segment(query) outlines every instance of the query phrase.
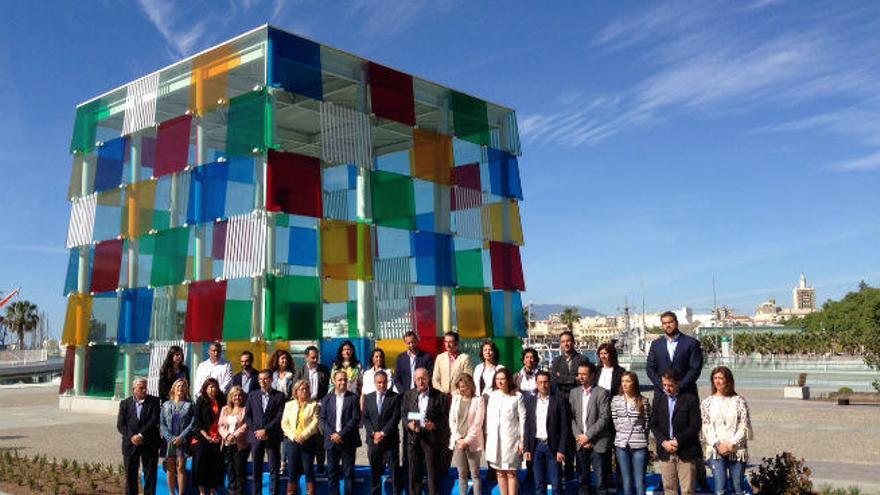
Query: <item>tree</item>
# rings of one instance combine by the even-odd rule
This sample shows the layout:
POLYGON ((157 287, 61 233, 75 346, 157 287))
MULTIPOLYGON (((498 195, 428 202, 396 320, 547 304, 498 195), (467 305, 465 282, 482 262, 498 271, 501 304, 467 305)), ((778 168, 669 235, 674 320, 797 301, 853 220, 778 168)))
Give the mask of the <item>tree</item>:
POLYGON ((560 321, 567 326, 568 330, 573 330, 575 324, 580 321, 581 317, 577 308, 573 307, 565 307, 563 311, 560 316, 560 321))
POLYGON ((7 328, 18 336, 19 348, 24 349, 24 344, 25 334, 36 329, 39 322, 39 318, 36 305, 26 300, 13 302, 7 308, 7 312, 3 322, 7 328))

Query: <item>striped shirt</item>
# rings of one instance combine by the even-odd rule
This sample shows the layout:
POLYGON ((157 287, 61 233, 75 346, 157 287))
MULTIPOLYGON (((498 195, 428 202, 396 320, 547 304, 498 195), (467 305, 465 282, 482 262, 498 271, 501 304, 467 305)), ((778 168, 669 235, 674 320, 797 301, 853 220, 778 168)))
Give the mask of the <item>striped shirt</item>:
POLYGON ((647 448, 650 417, 650 405, 648 400, 643 398, 644 413, 640 418, 635 403, 631 406, 628 404, 624 395, 619 395, 612 398, 611 403, 611 413, 614 427, 616 431, 614 443, 616 447, 624 448, 628 446, 632 449, 636 449, 647 448))

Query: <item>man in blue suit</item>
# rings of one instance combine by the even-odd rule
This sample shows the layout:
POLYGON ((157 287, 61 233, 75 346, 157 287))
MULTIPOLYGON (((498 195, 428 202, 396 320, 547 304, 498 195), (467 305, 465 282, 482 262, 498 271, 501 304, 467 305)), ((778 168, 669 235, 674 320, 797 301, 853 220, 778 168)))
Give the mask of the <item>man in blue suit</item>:
POLYGON ((252 448, 253 458, 253 495, 262 495, 262 479, 264 454, 268 456, 270 475, 270 495, 277 495, 279 491, 280 449, 282 437, 281 422, 285 399, 283 393, 277 391, 272 388, 272 371, 264 370, 259 373, 258 380, 260 388, 249 393, 244 417, 248 427, 247 435, 252 448))
POLYGON ((654 386, 654 396, 658 397, 664 395, 661 377, 666 370, 672 368, 680 378, 680 393, 689 393, 697 395, 697 381, 700 375, 703 364, 703 353, 698 340, 679 331, 677 317, 674 312, 668 311, 661 315, 661 322, 664 332, 664 337, 656 339, 651 345, 647 359, 646 370, 648 376, 654 386))
POLYGON ((324 448, 327 452, 329 495, 339 495, 340 475, 340 460, 342 465, 342 477, 345 481, 345 495, 353 494, 354 468, 356 450, 362 443, 359 435, 360 417, 359 401, 355 394, 347 390, 348 377, 346 371, 339 370, 334 373, 333 379, 334 389, 333 393, 327 394, 321 402, 320 419, 320 424, 324 434, 324 448))
POLYGON ((403 339, 408 351, 397 356, 395 372, 393 376, 394 386, 396 393, 402 396, 404 393, 414 387, 414 373, 416 369, 425 368, 430 374, 433 369, 433 359, 431 355, 419 349, 419 342, 416 333, 412 331, 407 331, 404 335, 403 339))

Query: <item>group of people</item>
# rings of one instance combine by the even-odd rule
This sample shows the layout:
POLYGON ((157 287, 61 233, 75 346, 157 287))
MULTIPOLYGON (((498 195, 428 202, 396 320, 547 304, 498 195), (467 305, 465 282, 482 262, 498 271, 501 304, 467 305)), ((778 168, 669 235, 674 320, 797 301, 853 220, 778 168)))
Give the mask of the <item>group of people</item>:
MULTIPOLYGON (((674 312, 662 315, 665 336, 652 343, 646 369, 654 388, 653 403, 640 393, 638 376, 619 367, 614 345, 599 346, 599 366, 575 350, 573 334, 565 331, 560 337, 561 355, 544 368, 535 349, 524 350, 521 369, 515 373, 500 364, 498 347, 490 340, 481 345, 480 362, 474 366, 469 355, 459 351, 459 335, 450 331, 443 336, 443 352, 434 357, 420 349, 416 333, 405 334, 406 352, 399 355, 393 373, 386 366, 383 349, 373 349, 367 370, 359 363, 352 342, 343 342, 330 369, 320 363, 317 347, 306 348, 305 362, 298 370, 289 351, 275 351, 266 370, 255 371, 251 352, 241 354, 242 371, 234 375, 219 343, 210 344, 209 359, 197 367, 191 401, 182 348, 172 347, 159 373, 159 398, 147 395, 145 379, 134 380, 131 397, 120 403, 118 423, 127 473, 128 493, 137 494, 139 465, 144 470, 146 494, 155 493, 158 453, 162 452, 170 493, 183 493, 187 480, 186 461, 191 455, 193 483, 201 493, 214 493, 228 473, 230 492, 244 494, 247 460, 252 457, 254 473, 261 473, 267 460, 271 495, 279 493, 281 472, 288 473, 287 494, 298 494, 300 478, 304 477, 307 495, 314 495, 316 470, 326 470, 330 495, 353 493, 355 454, 364 437, 371 471, 371 493, 382 494, 382 477, 387 471, 394 493, 418 494, 426 483, 428 495, 437 495, 450 465, 457 467, 460 494, 465 495, 471 483, 475 494, 481 493, 481 461, 483 456, 503 495, 516 495, 519 489, 518 471, 527 464, 537 494, 565 492, 563 480, 578 476, 578 495, 609 493, 613 456, 618 473, 618 492, 644 494, 650 434, 655 437, 665 493, 693 494, 705 461, 712 465, 717 494, 724 494, 729 479, 735 494, 743 493, 741 482, 751 430, 747 402, 735 392, 732 372, 721 366, 711 373, 711 394, 700 403, 696 385, 703 363, 699 341, 679 332, 674 312)), ((253 477, 253 494, 262 493, 262 475, 253 477)))

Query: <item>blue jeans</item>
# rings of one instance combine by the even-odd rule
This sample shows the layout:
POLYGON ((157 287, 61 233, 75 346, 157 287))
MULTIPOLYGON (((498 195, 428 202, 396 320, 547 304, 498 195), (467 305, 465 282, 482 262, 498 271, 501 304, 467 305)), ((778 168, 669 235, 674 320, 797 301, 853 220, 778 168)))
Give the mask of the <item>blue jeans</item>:
POLYGON ((556 452, 551 451, 547 442, 537 442, 533 456, 535 491, 536 495, 546 495, 548 482, 552 485, 554 494, 564 494, 561 477, 561 467, 556 460, 556 452))
POLYGON ((578 448, 576 455, 579 487, 578 495, 607 495, 611 464, 611 456, 610 452, 600 453, 590 449, 578 448), (594 491, 591 481, 591 467, 593 476, 597 479, 597 484, 594 491))
POLYGON ((615 447, 618 466, 621 474, 621 487, 624 495, 645 495, 645 477, 648 458, 648 449, 644 448, 636 449, 615 447))
POLYGON ((725 495, 731 493, 727 489, 727 484, 728 478, 731 482, 733 487, 733 493, 740 495, 744 494, 742 482, 745 463, 740 461, 730 460, 722 458, 708 460, 712 469, 715 488, 714 493, 718 495, 725 495))

